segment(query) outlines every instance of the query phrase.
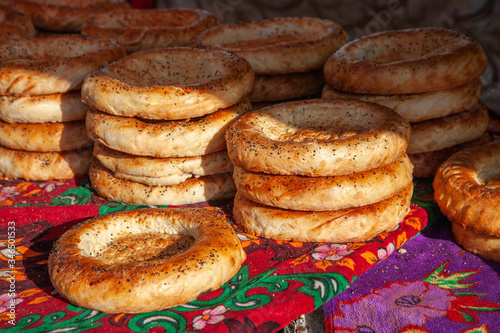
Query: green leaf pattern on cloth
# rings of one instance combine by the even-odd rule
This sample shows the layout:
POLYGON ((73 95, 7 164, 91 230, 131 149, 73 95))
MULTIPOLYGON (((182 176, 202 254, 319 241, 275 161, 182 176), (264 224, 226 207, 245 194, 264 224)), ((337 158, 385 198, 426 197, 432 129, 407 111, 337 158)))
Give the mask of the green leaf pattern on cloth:
POLYGON ((107 315, 97 311, 83 309, 70 305, 68 305, 67 309, 72 312, 81 312, 81 313, 73 317, 64 318, 67 317, 68 313, 61 311, 51 313, 42 318, 42 315, 31 315, 20 319, 17 324, 16 329, 21 330, 25 329, 31 333, 44 332, 56 332, 61 331, 82 332, 102 326, 104 324, 97 321, 107 315), (40 324, 30 328, 27 328, 34 324, 40 324))
POLYGON ((155 311, 157 312, 152 312, 134 315, 129 321, 128 324, 128 328, 135 332, 146 332, 155 327, 163 327, 166 332, 186 332, 187 324, 185 318, 181 315, 171 311, 155 311))
POLYGON ((77 188, 73 188, 66 191, 52 200, 52 203, 58 205, 84 205, 88 203, 92 196, 92 192, 85 188, 79 187, 77 188))

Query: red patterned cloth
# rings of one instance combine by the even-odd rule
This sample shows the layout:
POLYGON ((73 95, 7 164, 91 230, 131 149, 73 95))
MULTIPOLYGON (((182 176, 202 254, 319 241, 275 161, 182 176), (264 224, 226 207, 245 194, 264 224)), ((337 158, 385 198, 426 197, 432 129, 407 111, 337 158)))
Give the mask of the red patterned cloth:
MULTIPOLYGON (((335 244, 323 243, 283 242, 253 236, 236 229, 248 257, 237 274, 218 290, 208 293, 185 305, 159 311, 141 314, 121 314, 109 315, 73 306, 55 292, 48 275, 46 263, 50 251, 55 240, 70 227, 88 218, 119 210, 134 209, 140 207, 107 202, 93 193, 87 178, 64 181, 34 182, 4 180, 0 182, 0 237, 1 268, 0 273, 0 331, 13 329, 13 323, 16 331, 45 331, 51 329, 72 329, 82 331, 97 329, 108 332, 128 330, 138 332, 164 330, 168 332, 196 331, 219 332, 273 332, 287 325, 301 314, 311 312, 349 287, 352 281, 391 254, 416 235, 426 226, 428 218, 426 209, 413 205, 410 213, 396 230, 382 234, 368 243, 335 244), (9 243, 13 243, 14 257, 10 258, 9 243), (14 231, 14 236, 9 238, 9 231, 14 231)), ((232 200, 193 205, 201 208, 214 210, 225 216, 232 224, 232 200)))

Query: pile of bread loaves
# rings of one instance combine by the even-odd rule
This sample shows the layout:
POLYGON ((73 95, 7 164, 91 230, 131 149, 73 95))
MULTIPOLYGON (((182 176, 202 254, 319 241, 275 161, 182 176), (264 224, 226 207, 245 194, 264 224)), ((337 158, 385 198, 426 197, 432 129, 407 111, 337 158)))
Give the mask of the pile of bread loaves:
POLYGON ((408 122, 388 108, 371 103, 345 99, 331 100, 314 99, 310 100, 276 104, 246 114, 234 122, 226 133, 229 155, 235 166, 234 175, 237 191, 233 211, 235 222, 249 233, 268 238, 299 241, 350 242, 367 241, 382 232, 394 229, 409 212, 413 187, 412 166, 406 154, 410 130, 408 122))
POLYGON ((251 106, 246 96, 253 86, 253 73, 249 64, 243 59, 225 51, 196 49, 187 47, 175 47, 134 53, 88 76, 83 84, 82 99, 89 107, 86 123, 89 136, 95 141, 94 156, 89 172, 92 185, 101 196, 111 200, 133 204, 160 205, 182 205, 232 197, 235 191, 231 173, 233 167, 227 155, 224 133, 231 122, 249 110, 251 106))
POLYGON ((126 1, 116 1, 110 4, 80 8, 54 3, 47 3, 19 0, 5 0, 0 5, 0 38, 2 42, 0 49, 0 175, 7 178, 20 178, 30 180, 64 179, 87 175, 92 155, 92 141, 87 135, 85 123, 87 107, 82 101, 80 89, 86 75, 100 67, 123 57, 125 52, 122 46, 112 40, 78 35, 58 35, 54 33, 78 32, 85 20, 89 18, 91 13, 130 7, 126 1))
POLYGON ((455 240, 466 250, 485 258, 500 262, 500 217, 498 213, 500 209, 500 142, 495 141, 483 145, 466 148, 454 154, 440 165, 433 181, 434 197, 443 214, 452 222, 452 230, 455 240))
MULTIPOLYGON (((22 39, 12 28, 0 47, 0 174, 5 177, 37 180, 72 177, 88 173, 94 190, 103 198, 130 204, 161 205, 182 205, 234 197, 234 219, 242 229, 260 236, 287 240, 341 242, 365 241, 386 230, 394 229, 409 211, 414 177, 433 177, 441 164, 459 149, 487 143, 488 110, 479 102, 481 91, 480 77, 487 65, 486 55, 478 42, 458 32, 436 28, 423 28, 377 33, 349 42, 345 31, 336 22, 315 18, 284 18, 234 24, 222 24, 211 14, 200 9, 132 10, 125 1, 113 1, 105 5, 59 5, 56 16, 51 5, 31 0, 8 1, 0 10, 13 10, 19 17, 32 18, 35 28, 74 34, 22 39), (254 107, 261 102, 270 103, 265 108, 254 107)), ((26 37, 33 37, 32 29, 25 29, 26 37)))
POLYGON ((86 75, 103 65, 119 59, 124 56, 123 48, 113 41, 76 35, 72 36, 61 35, 36 38, 27 38, 4 40, 0 46, 0 174, 8 178, 21 178, 31 180, 41 180, 70 178, 87 174, 92 150, 92 143, 86 133, 85 120, 87 107, 81 101, 80 87, 86 75))
POLYGON ((487 109, 479 101, 482 89, 480 77, 487 65, 486 55, 478 42, 458 32, 434 28, 415 29, 383 32, 363 37, 349 43, 333 55, 325 65, 325 76, 327 83, 322 94, 322 98, 353 98, 388 106, 409 121, 411 125, 411 136, 408 149, 408 153, 414 166, 414 177, 433 177, 439 166, 443 162, 455 152, 469 146, 483 144, 488 142, 487 128, 489 119, 487 109))
POLYGON ((303 18, 289 17, 242 23, 219 25, 206 30, 195 40, 194 46, 203 48, 222 49, 236 54, 248 60, 252 66, 255 74, 254 86, 249 96, 251 102, 259 105, 281 101, 310 98, 320 94, 324 85, 323 66, 327 58, 348 40, 347 34, 340 25, 332 21, 314 18, 303 18))

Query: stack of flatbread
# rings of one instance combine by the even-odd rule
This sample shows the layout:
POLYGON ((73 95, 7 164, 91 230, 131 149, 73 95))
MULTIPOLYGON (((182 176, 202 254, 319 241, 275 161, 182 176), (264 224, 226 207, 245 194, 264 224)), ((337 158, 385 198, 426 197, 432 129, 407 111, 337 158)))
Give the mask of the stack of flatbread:
POLYGON ((111 65, 88 76, 83 86, 82 93, 83 100, 91 108, 87 116, 86 125, 89 136, 95 140, 94 159, 91 165, 89 174, 92 185, 101 196, 111 200, 132 204, 159 205, 181 205, 233 197, 235 189, 231 174, 233 168, 226 151, 225 130, 232 122, 252 107, 246 96, 253 84, 253 73, 247 61, 233 54, 223 51, 202 50, 186 47, 174 47, 134 53, 111 65))

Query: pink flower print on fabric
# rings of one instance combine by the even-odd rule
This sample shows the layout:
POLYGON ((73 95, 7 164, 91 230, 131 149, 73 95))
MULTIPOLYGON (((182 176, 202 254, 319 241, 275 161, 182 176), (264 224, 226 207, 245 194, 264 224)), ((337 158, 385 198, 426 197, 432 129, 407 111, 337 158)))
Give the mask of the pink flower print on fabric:
POLYGON ((321 261, 325 260, 330 261, 337 261, 349 255, 355 251, 349 249, 348 245, 344 244, 338 244, 332 243, 334 244, 325 244, 318 247, 314 249, 314 253, 310 255, 314 260, 321 261))
POLYGON ((15 293, 5 293, 0 295, 0 313, 2 313, 13 308, 23 301, 21 299, 17 299, 17 294, 15 293))
POLYGON ((65 184, 63 182, 55 181, 50 181, 48 182, 47 182, 40 184, 40 187, 44 189, 44 191, 49 193, 56 189, 59 185, 60 186, 65 184))
POLYGON ((387 248, 384 248, 382 247, 378 249, 377 254, 379 260, 382 260, 389 256, 393 253, 395 249, 395 245, 393 243, 389 243, 387 246, 387 248))
POLYGON ((199 330, 203 329, 207 324, 212 325, 216 324, 222 321, 224 318, 223 314, 229 311, 223 305, 219 305, 213 309, 205 310, 202 315, 197 316, 193 318, 193 328, 199 330))
POLYGON ((19 193, 16 188, 17 187, 11 186, 4 186, 0 191, 0 201, 3 201, 9 198, 15 197, 15 196, 19 195, 19 193))

